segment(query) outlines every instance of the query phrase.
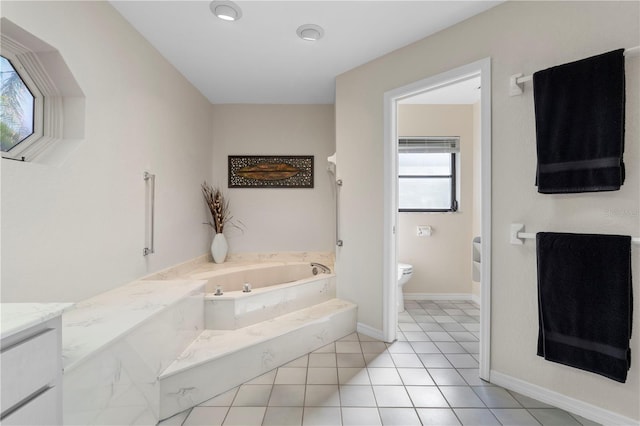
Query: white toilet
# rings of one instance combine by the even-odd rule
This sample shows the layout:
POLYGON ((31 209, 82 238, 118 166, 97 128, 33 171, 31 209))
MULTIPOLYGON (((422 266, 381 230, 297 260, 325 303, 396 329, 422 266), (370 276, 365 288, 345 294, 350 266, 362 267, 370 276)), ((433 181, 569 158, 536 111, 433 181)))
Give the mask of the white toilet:
POLYGON ((403 291, 403 286, 411 279, 413 271, 411 264, 398 263, 398 292, 397 296, 398 302, 398 312, 405 312, 404 302, 403 291))

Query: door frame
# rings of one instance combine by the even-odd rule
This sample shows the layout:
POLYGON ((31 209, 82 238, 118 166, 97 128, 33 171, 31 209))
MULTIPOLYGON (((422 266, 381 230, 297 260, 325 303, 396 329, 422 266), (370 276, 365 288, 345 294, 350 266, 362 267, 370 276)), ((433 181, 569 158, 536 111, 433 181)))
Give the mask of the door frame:
POLYGON ((491 95, 491 58, 485 58, 480 60, 409 84, 386 92, 384 96, 384 187, 383 282, 383 339, 388 342, 396 341, 398 319, 397 304, 397 222, 398 218, 397 159, 397 103, 402 99, 462 81, 480 75, 481 85, 480 118, 481 128, 480 154, 481 158, 481 245, 482 255, 481 268, 480 321, 479 378, 489 381, 490 377, 491 263, 491 95))

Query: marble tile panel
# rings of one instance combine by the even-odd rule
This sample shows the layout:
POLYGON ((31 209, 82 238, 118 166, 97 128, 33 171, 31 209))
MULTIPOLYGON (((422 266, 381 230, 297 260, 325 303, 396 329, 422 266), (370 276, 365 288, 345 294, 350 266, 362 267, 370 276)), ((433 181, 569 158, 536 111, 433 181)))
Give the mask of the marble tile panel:
MULTIPOLYGON (((327 316, 339 316, 345 313, 347 318, 354 316, 356 307, 351 303, 333 299, 333 300, 285 315, 274 319, 233 331, 208 330, 204 332, 184 351, 182 355, 163 372, 163 376, 168 376, 186 368, 190 368, 200 363, 209 362, 218 357, 225 356, 257 343, 265 342, 276 337, 282 337, 307 327, 315 328, 315 334, 309 338, 301 340, 314 349, 305 352, 299 353, 297 357, 327 344, 331 342, 332 329, 325 327, 331 323, 335 325, 345 325, 341 321, 334 318, 327 322, 327 316)), ((348 324, 347 331, 351 328, 353 324, 348 324)))
POLYGON ((75 309, 63 314, 63 408, 65 424, 135 424, 143 419, 152 419, 155 423, 159 418, 159 390, 158 375, 202 330, 204 324, 202 283, 189 281, 167 282, 146 281, 134 283, 77 304, 75 309), (131 321, 127 329, 126 321, 131 321))
POLYGON ((116 340, 125 336, 169 307, 189 296, 201 297, 204 282, 192 281, 136 281, 78 303, 70 310, 64 313, 62 317, 63 337, 63 366, 66 372, 71 370, 86 357, 109 345, 116 340))
POLYGON ((356 306, 350 303, 334 300, 263 323, 230 332, 205 331, 161 376, 161 418, 165 418, 197 404, 263 373, 283 365, 353 332, 356 325, 356 306))
POLYGON ((336 282, 335 275, 321 275, 292 283, 276 285, 262 288, 255 288, 249 293, 238 291, 225 292, 222 296, 207 295, 205 299, 205 320, 206 328, 211 329, 233 330, 244 327, 320 303, 334 298, 336 293, 336 282))

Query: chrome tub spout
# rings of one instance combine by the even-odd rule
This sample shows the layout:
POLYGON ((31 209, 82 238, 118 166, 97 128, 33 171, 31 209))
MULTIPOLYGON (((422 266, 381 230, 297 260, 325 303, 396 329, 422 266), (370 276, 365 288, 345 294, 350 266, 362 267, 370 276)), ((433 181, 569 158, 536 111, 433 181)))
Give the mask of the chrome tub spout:
POLYGON ((312 262, 310 265, 313 269, 312 270, 313 275, 317 275, 319 273, 318 269, 320 269, 320 272, 328 274, 331 273, 331 269, 323 264, 319 263, 312 262))

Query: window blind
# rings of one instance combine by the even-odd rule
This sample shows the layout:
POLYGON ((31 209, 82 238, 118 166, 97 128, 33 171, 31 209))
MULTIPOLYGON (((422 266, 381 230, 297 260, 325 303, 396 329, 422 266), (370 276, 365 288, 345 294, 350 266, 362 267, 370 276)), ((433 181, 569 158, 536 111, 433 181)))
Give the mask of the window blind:
POLYGON ((460 153, 460 137, 405 137, 398 140, 398 151, 400 154, 409 153, 460 153))

